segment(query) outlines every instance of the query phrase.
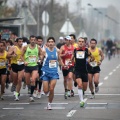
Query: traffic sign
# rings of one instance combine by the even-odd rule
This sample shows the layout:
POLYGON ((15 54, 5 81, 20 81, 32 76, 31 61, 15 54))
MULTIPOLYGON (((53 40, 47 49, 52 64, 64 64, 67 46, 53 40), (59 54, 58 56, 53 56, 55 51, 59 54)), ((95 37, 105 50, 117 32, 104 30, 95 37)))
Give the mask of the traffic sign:
POLYGON ((66 35, 70 34, 71 33, 75 33, 76 32, 72 24, 69 19, 67 19, 60 30, 60 32, 65 34, 66 35))
POLYGON ((49 20, 49 15, 47 11, 43 11, 42 16, 42 21, 44 24, 48 24, 49 20))
POLYGON ((48 36, 49 32, 49 30, 48 25, 43 25, 42 29, 42 33, 44 37, 48 36))

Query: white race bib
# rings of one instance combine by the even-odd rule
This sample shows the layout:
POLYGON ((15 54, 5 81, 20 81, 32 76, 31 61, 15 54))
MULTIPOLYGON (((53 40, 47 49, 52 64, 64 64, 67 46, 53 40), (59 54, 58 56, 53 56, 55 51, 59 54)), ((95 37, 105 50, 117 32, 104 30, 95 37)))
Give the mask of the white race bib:
POLYGON ((29 61, 30 63, 35 62, 36 62, 36 56, 29 56, 29 61))
POLYGON ((0 66, 5 66, 7 64, 4 62, 0 62, 0 66))
POLYGON ((97 66, 97 62, 95 61, 91 62, 90 61, 90 65, 93 67, 96 67, 97 66))
POLYGON ((57 66, 57 61, 55 60, 50 60, 49 63, 49 68, 56 68, 57 66))
POLYGON ((84 59, 85 57, 85 51, 77 51, 76 56, 77 59, 84 59))
POLYGON ((65 59, 65 65, 69 65, 70 61, 70 59, 65 59))
POLYGON ((25 63, 21 61, 17 61, 17 64, 20 65, 24 64, 25 63))

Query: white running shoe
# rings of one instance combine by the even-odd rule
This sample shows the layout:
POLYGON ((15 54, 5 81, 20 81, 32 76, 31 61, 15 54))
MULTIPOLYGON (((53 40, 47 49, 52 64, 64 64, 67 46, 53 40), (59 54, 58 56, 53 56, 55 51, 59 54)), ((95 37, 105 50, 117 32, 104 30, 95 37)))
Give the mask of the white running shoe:
POLYGON ((38 92, 37 97, 39 100, 41 97, 41 92, 38 92))
POLYGON ((90 99, 94 99, 95 97, 94 93, 93 95, 92 93, 90 96, 90 99))
POLYGON ((31 96, 29 100, 31 101, 29 102, 34 102, 34 98, 32 97, 31 96))
POLYGON ((38 91, 36 90, 34 90, 33 97, 35 97, 36 98, 38 94, 38 91))
POLYGON ((49 103, 48 102, 47 110, 52 110, 51 104, 49 103))

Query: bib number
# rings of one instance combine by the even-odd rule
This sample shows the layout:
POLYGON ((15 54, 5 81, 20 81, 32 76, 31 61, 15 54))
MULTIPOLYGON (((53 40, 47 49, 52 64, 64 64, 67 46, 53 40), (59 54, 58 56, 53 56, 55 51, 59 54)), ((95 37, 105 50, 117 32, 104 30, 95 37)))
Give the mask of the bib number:
POLYGON ((49 68, 56 68, 57 66, 57 61, 55 60, 50 60, 49 63, 49 68))
POLYGON ((96 67, 97 66, 97 62, 93 61, 94 62, 90 62, 90 64, 92 67, 96 67))
POLYGON ((36 56, 29 56, 29 61, 30 63, 35 62, 36 62, 36 56))
POLYGON ((5 62, 0 62, 0 66, 5 66, 5 62))
POLYGON ((77 51, 76 56, 77 59, 84 59, 85 57, 85 52, 83 51, 77 51))

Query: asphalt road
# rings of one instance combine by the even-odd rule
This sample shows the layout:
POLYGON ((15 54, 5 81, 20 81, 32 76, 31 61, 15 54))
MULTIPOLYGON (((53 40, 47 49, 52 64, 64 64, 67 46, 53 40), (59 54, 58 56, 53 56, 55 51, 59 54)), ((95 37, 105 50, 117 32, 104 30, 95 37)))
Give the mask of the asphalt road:
POLYGON ((75 96, 67 99, 68 100, 64 99, 63 93, 64 95, 63 80, 61 70, 60 73, 60 80, 58 80, 55 90, 55 95, 52 106, 54 110, 46 110, 47 102, 47 96, 43 95, 41 99, 35 99, 35 102, 31 103, 29 102, 29 98, 27 94, 27 89, 23 90, 22 88, 21 92, 20 101, 14 101, 14 98, 13 93, 10 92, 10 89, 6 90, 4 98, 6 99, 4 101, 0 101, 0 120, 120 120, 120 58, 115 57, 117 58, 112 58, 109 62, 106 57, 101 66, 100 85, 99 83, 100 89, 99 93, 95 95, 95 99, 89 99, 90 94, 89 89, 86 91, 84 99, 85 99, 86 103, 84 108, 80 108, 79 105, 79 98, 77 92, 77 88, 74 88, 75 94, 75 96))

